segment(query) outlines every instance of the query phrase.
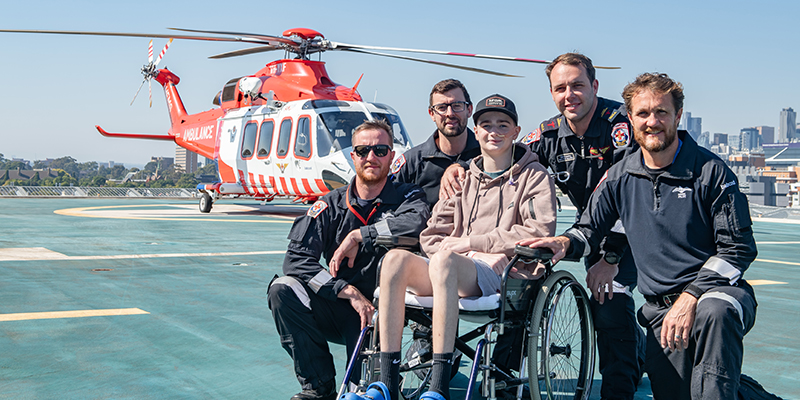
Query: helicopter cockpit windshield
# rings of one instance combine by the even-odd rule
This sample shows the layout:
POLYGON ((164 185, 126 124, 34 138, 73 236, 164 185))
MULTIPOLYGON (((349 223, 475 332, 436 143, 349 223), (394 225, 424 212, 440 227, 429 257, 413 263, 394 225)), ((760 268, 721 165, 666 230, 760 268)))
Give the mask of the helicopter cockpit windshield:
MULTIPOLYGON (((320 112, 317 121, 317 140, 318 154, 323 157, 342 150, 351 146, 351 136, 356 127, 368 119, 367 115, 363 112, 359 111, 337 111, 320 112)), ((384 119, 392 127, 394 136, 394 143, 405 146, 410 142, 400 119, 396 114, 372 112, 374 119, 384 119)))

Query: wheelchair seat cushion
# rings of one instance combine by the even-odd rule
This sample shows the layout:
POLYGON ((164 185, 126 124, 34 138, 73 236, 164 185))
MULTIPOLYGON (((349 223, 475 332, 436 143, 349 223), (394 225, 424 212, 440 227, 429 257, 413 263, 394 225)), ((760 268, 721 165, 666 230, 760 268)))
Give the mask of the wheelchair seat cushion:
MULTIPOLYGON (((499 309, 501 296, 498 292, 489 296, 460 298, 459 301, 459 311, 489 311, 499 309)), ((433 296, 418 296, 412 293, 405 292, 405 305, 429 309, 433 308, 433 296)), ((374 295, 375 300, 379 298, 380 288, 376 288, 374 295)))

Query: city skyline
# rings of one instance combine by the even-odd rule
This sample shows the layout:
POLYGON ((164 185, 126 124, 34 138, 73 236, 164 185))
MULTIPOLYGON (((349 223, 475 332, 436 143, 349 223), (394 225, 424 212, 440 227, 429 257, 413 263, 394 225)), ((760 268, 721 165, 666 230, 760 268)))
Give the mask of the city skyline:
MULTIPOLYGON (((795 37, 790 17, 800 10, 800 4, 775 2, 747 3, 677 1, 669 6, 623 1, 613 7, 589 2, 572 5, 585 12, 564 14, 563 5, 514 2, 486 9, 485 3, 466 1, 454 6, 413 0, 399 7, 354 1, 332 7, 326 2, 309 1, 301 14, 289 3, 273 3, 257 22, 244 24, 216 2, 154 1, 126 4, 89 1, 63 2, 35 0, 7 5, 0 19, 1 29, 49 29, 168 33, 167 27, 244 31, 277 35, 289 28, 306 27, 318 30, 331 40, 352 43, 548 59, 568 51, 583 51, 598 65, 621 66, 621 70, 598 70, 599 96, 620 100, 622 88, 641 72, 662 71, 684 84, 686 91, 685 109, 703 118, 703 131, 737 134, 744 126, 778 126, 779 110, 795 106, 800 77, 786 73, 784 65, 794 65, 800 56, 782 51, 785 38, 795 37), (663 22, 664 28, 644 35, 636 31, 636 25, 623 22, 639 20, 645 14, 653 26, 663 22), (785 63, 748 61, 774 59, 773 54, 786 54, 785 63), (763 77, 779 77, 780 85, 770 85, 763 77), (742 30, 744 25, 760 25, 764 29, 742 30), (671 31, 663 37, 654 32, 671 31)), ((142 78, 138 70, 146 61, 147 39, 74 36, 3 34, 0 38, 0 51, 11 56, 0 77, 6 95, 0 98, 0 151, 6 158, 43 159, 70 155, 79 161, 113 161, 123 164, 140 164, 154 156, 174 156, 174 143, 103 138, 94 128, 95 124, 113 132, 164 134, 169 127, 163 92, 154 84, 152 110, 149 106, 145 87, 133 106, 128 106, 142 78)), ((518 105, 523 133, 533 130, 538 123, 558 113, 550 97, 543 65, 449 57, 421 56, 427 59, 501 71, 525 76, 521 78, 502 78, 430 65, 370 56, 329 52, 322 57, 334 82, 351 87, 364 74, 359 90, 365 100, 387 103, 399 112, 415 145, 421 143, 435 129, 426 111, 429 89, 440 79, 452 77, 463 81, 474 99, 494 93, 505 94, 518 105)), ((207 56, 248 46, 176 40, 161 63, 181 77, 180 90, 188 112, 195 113, 212 108, 211 99, 229 79, 254 73, 261 66, 282 56, 281 52, 210 61, 207 56)), ((159 50, 167 40, 156 40, 154 45, 159 50)))

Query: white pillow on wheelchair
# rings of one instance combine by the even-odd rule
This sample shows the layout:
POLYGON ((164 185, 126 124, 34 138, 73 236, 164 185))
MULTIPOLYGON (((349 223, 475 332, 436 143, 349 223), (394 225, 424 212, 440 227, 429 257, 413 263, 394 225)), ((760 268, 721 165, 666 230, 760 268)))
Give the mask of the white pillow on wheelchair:
MULTIPOLYGON (((489 296, 460 298, 459 301, 459 310, 464 311, 489 311, 494 310, 500 307, 500 300, 501 296, 498 292, 489 296)), ((433 308, 433 296, 418 296, 412 293, 405 292, 405 305, 427 308, 433 308)), ((374 298, 379 299, 380 289, 379 287, 374 290, 374 298)))

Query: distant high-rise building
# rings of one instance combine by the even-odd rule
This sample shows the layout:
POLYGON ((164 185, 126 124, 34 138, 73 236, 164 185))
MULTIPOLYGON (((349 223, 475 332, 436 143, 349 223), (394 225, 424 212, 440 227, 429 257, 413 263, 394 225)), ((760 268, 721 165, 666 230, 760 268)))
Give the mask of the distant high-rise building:
POLYGON ((713 143, 716 145, 723 144, 727 145, 728 143, 728 134, 724 133, 715 133, 713 143))
POLYGON ((702 117, 692 117, 691 112, 684 112, 683 120, 680 124, 679 128, 686 130, 689 132, 693 139, 697 140, 702 132, 702 117))
POLYGON ((766 126, 757 126, 756 129, 758 129, 762 144, 773 143, 775 140, 774 127, 766 126))
POLYGON ((744 151, 748 151, 760 147, 759 138, 759 133, 758 128, 752 127, 750 128, 745 128, 741 129, 739 137, 739 150, 744 151))
POLYGON ((193 173, 197 171, 198 167, 198 157, 197 153, 192 152, 179 146, 176 146, 175 157, 175 162, 176 166, 184 171, 184 173, 193 173))
POLYGON ((778 136, 775 141, 777 143, 787 143, 791 141, 795 137, 796 133, 796 114, 793 109, 790 107, 782 109, 780 116, 780 124, 779 129, 778 136))

